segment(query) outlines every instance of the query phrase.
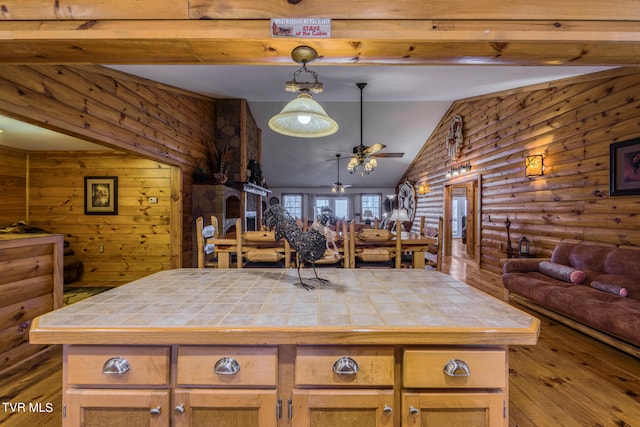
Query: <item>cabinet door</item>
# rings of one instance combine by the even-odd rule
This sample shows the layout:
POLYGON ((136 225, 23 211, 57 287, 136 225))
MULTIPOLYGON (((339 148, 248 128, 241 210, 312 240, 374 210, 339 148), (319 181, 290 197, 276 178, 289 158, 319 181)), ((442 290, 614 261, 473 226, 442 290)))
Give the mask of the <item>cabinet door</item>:
POLYGON ((491 392, 454 392, 414 393, 402 392, 402 427, 410 427, 444 426, 451 427, 495 427, 507 425, 507 420, 504 414, 505 397, 501 391, 491 392))
POLYGON ((276 390, 234 389, 192 389, 180 388, 175 391, 175 405, 174 409, 175 427, 207 427, 211 426, 222 427, 245 427, 249 426, 264 427, 274 427, 278 424, 276 412, 277 400, 276 390))
POLYGON ((333 427, 338 426, 361 427, 373 427, 394 426, 394 395, 393 390, 363 390, 359 389, 343 390, 332 389, 328 390, 298 390, 293 390, 292 405, 292 425, 299 427, 333 427))
POLYGON ((168 427, 170 423, 170 390, 137 390, 115 389, 71 389, 66 392, 66 415, 63 425, 71 427, 120 427, 125 426, 148 427, 168 427))

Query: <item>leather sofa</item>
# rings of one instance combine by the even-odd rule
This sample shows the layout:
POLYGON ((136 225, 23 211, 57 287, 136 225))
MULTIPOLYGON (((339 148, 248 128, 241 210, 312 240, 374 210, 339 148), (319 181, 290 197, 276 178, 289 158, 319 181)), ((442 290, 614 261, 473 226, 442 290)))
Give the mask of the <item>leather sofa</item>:
POLYGON ((504 265, 502 282, 511 300, 539 310, 542 314, 550 314, 557 320, 568 320, 570 325, 618 347, 636 355, 640 354, 640 250, 628 247, 624 248, 583 242, 560 242, 554 250, 549 260, 533 259, 510 259, 504 265))

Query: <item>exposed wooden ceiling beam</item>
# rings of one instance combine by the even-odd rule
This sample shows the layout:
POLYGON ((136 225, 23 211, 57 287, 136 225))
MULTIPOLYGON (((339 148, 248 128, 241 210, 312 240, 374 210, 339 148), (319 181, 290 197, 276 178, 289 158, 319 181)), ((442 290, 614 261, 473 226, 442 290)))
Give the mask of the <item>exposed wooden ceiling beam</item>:
POLYGON ((4 0, 0 10, 0 63, 74 63, 97 64, 111 63, 238 64, 291 64, 290 51, 299 44, 311 44, 322 56, 320 64, 415 64, 622 65, 640 65, 640 3, 636 0, 617 0, 615 8, 600 0, 530 0, 514 4, 499 0, 450 0, 446 2, 418 0, 375 1, 369 0, 251 0, 166 0, 140 6, 140 1, 122 0, 78 0, 51 4, 51 0, 4 0), (331 39, 272 38, 270 32, 270 18, 322 17, 332 19, 331 39))
POLYGON ((291 63, 290 52, 296 45, 309 44, 321 54, 320 64, 427 64, 614 65, 640 65, 640 32, 636 31, 638 23, 622 23, 574 21, 561 24, 550 22, 510 22, 420 21, 367 21, 361 20, 333 21, 331 38, 321 39, 271 38, 269 20, 234 21, 148 21, 103 21, 89 22, 67 21, 14 21, 0 22, 0 61, 7 63, 103 63, 254 64, 291 63))

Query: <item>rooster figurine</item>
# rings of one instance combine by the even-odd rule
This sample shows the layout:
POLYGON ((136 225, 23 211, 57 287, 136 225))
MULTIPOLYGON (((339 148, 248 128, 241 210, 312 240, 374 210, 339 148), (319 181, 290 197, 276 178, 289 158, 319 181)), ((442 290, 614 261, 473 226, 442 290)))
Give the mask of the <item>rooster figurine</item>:
POLYGON ((307 290, 314 289, 316 287, 303 282, 300 272, 300 266, 305 261, 311 262, 314 270, 315 280, 325 284, 328 280, 319 277, 315 268, 315 261, 323 257, 327 248, 327 239, 323 231, 327 224, 333 219, 333 215, 328 212, 324 212, 316 217, 314 224, 308 231, 303 231, 297 224, 294 218, 281 205, 277 204, 269 207, 264 214, 264 225, 274 230, 276 240, 284 238, 297 253, 299 260, 297 269, 300 282, 295 284, 307 290))

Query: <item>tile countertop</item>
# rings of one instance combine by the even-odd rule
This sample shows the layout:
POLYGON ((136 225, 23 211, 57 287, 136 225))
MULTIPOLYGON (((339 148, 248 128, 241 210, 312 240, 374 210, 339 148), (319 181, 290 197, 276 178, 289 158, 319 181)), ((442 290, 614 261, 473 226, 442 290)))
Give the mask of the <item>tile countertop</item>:
POLYGON ((310 344, 316 343, 333 344, 535 344, 539 331, 538 319, 440 272, 408 269, 318 269, 320 277, 329 279, 329 283, 320 284, 310 278, 313 274, 311 269, 302 269, 303 280, 318 287, 310 292, 292 284, 298 281, 296 269, 176 269, 162 271, 41 316, 34 320, 30 333, 31 343, 64 344, 310 344))

